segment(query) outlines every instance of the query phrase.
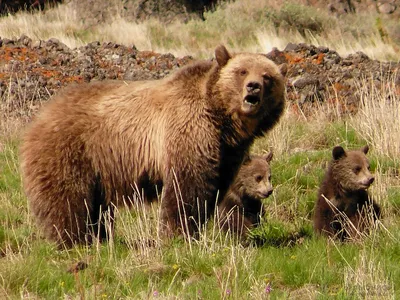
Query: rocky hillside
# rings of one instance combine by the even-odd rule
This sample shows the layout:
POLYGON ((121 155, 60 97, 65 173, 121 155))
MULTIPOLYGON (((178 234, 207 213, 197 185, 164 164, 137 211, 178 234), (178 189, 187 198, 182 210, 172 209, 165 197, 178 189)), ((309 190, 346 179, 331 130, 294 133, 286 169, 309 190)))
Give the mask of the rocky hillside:
MULTIPOLYGON (((74 82, 85 82, 110 79, 131 80, 156 79, 162 78, 178 68, 191 62, 193 57, 175 57, 171 54, 136 50, 134 46, 128 47, 112 43, 104 43, 94 42, 80 48, 72 49, 55 39, 45 41, 33 42, 28 36, 23 36, 17 40, 0 39, 0 76, 1 110, 8 114, 26 115, 27 112, 33 112, 39 107, 41 102, 45 101, 62 87, 74 82)), ((356 108, 358 99, 357 94, 357 84, 363 79, 373 78, 374 84, 380 85, 394 76, 400 92, 399 63, 383 63, 369 59, 366 55, 360 52, 344 57, 340 57, 337 52, 331 49, 302 44, 290 44, 282 51, 275 49, 265 55, 278 64, 286 63, 288 67, 287 91, 290 103, 302 105, 308 103, 318 101, 331 101, 337 98, 350 109, 356 108)), ((210 52, 210 59, 214 55, 210 52)))

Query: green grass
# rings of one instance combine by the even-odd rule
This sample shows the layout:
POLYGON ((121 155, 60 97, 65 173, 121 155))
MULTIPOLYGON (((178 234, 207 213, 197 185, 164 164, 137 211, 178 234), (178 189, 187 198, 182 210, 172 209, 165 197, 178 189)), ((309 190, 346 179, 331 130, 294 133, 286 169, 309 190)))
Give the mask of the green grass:
MULTIPOLYGON (((324 148, 320 145, 313 149, 290 152, 274 156, 272 163, 272 181, 275 187, 274 195, 265 200, 266 214, 260 227, 253 230, 249 239, 255 243, 247 247, 240 245, 214 227, 212 220, 198 241, 186 241, 180 237, 166 241, 158 240, 156 227, 158 206, 128 210, 123 208, 118 211, 115 237, 112 242, 90 247, 79 246, 69 250, 60 251, 41 237, 29 214, 26 200, 22 192, 18 166, 18 139, 4 138, 4 150, 0 155, 0 247, 1 251, 0 276, 1 287, 0 294, 11 299, 26 297, 46 299, 80 298, 87 299, 149 298, 208 299, 278 299, 311 295, 319 299, 358 299, 370 295, 390 299, 400 295, 400 266, 399 225, 396 221, 399 210, 400 186, 387 185, 387 194, 377 196, 381 200, 386 199, 384 226, 359 243, 340 243, 314 236, 311 221, 313 207, 318 187, 331 154, 331 148, 338 141, 347 147, 360 147, 365 143, 355 130, 349 130, 343 121, 330 123, 324 134, 328 143, 324 148), (88 267, 78 272, 68 272, 78 262, 85 262, 88 267), (153 239, 157 240, 154 247, 138 243, 139 239, 153 239), (273 289, 266 293, 268 285, 273 289)), ((394 160, 373 152, 371 159, 374 172, 391 175, 400 165, 394 160)), ((304 123, 301 130, 295 127, 293 139, 298 144, 299 134, 307 135, 313 126, 304 123)), ((257 144, 253 150, 258 153, 265 149, 257 144)), ((260 144, 269 143, 268 138, 260 144)))

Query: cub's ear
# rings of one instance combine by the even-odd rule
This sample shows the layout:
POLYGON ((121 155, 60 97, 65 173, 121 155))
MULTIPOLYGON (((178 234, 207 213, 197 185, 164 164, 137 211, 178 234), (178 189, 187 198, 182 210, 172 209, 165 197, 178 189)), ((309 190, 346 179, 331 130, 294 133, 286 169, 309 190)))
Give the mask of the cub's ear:
POLYGON ((271 151, 268 153, 263 155, 263 157, 268 163, 272 160, 273 156, 273 152, 271 151))
POLYGON ((215 50, 215 55, 218 65, 221 67, 225 66, 227 63, 232 57, 224 45, 219 45, 215 50))
POLYGON ((361 151, 364 152, 366 154, 367 154, 369 150, 369 146, 367 145, 363 147, 362 146, 361 151))
POLYGON ((250 162, 252 158, 250 154, 249 153, 245 154, 245 155, 242 162, 243 165, 248 163, 250 162))
POLYGON ((282 64, 278 66, 281 74, 282 74, 283 77, 286 77, 288 69, 287 65, 286 63, 282 63, 282 64))
POLYGON ((346 155, 346 153, 342 146, 337 146, 333 148, 332 155, 335 161, 336 160, 337 160, 341 158, 341 157, 345 157, 346 155))

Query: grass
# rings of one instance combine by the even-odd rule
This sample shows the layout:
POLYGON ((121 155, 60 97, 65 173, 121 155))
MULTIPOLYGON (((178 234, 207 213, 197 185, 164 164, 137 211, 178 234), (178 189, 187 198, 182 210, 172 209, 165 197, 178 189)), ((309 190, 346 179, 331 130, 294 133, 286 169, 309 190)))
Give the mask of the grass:
POLYGON ((232 51, 269 52, 274 46, 282 50, 287 44, 304 42, 329 47, 344 56, 360 50, 373 59, 398 61, 400 57, 399 53, 400 41, 400 27, 395 19, 384 19, 376 13, 361 13, 344 15, 338 18, 328 14, 326 9, 301 5, 294 1, 275 0, 277 1, 262 0, 256 2, 249 0, 221 2, 215 11, 204 12, 205 21, 194 20, 184 23, 178 21, 168 24, 163 24, 154 19, 150 19, 141 23, 128 22, 122 15, 120 2, 116 1, 109 1, 110 11, 116 11, 115 15, 103 23, 88 27, 85 22, 79 15, 73 1, 48 10, 42 13, 21 12, 17 14, 0 18, 0 37, 5 38, 17 38, 24 34, 35 40, 46 40, 50 38, 57 38, 71 48, 79 47, 93 41, 120 43, 129 46, 133 44, 140 50, 151 50, 163 53, 170 52, 177 56, 190 55, 197 57, 207 58, 216 46, 221 43, 227 44, 232 51))
MULTIPOLYGON (((138 203, 134 209, 118 208, 115 237, 108 243, 98 244, 91 247, 81 246, 69 250, 59 251, 50 243, 42 239, 29 213, 26 199, 23 195, 18 167, 18 149, 20 130, 3 130, 0 143, 2 150, 0 154, 0 294, 1 298, 62 299, 115 299, 119 298, 140 299, 156 298, 201 299, 280 299, 284 298, 353 299, 367 298, 392 299, 400 296, 400 268, 398 264, 400 257, 398 214, 400 210, 398 175, 399 165, 397 144, 388 143, 387 147, 378 147, 379 141, 372 140, 366 132, 374 132, 384 127, 386 135, 397 134, 397 116, 391 113, 399 99, 393 93, 393 101, 384 101, 387 91, 385 85, 374 91, 373 98, 369 94, 357 114, 351 117, 337 113, 334 118, 325 118, 326 114, 336 110, 321 103, 313 115, 307 116, 290 107, 277 127, 267 137, 257 141, 252 151, 259 153, 271 147, 274 151, 272 166, 272 180, 275 190, 272 196, 265 200, 266 213, 262 226, 252 231, 250 239, 257 244, 245 247, 237 243, 228 235, 218 230, 213 221, 201 233, 199 240, 185 240, 179 237, 169 240, 162 240, 158 233, 159 205, 146 207, 138 203), (360 242, 344 243, 314 236, 311 219, 316 193, 333 146, 339 144, 349 148, 357 148, 367 143, 371 145, 369 155, 376 180, 370 192, 383 208, 384 218, 376 230, 360 242), (384 113, 386 117, 377 122, 377 116, 384 113), (380 105, 378 109, 371 104, 380 105)), ((369 90, 369 81, 360 82, 360 90, 369 90)))

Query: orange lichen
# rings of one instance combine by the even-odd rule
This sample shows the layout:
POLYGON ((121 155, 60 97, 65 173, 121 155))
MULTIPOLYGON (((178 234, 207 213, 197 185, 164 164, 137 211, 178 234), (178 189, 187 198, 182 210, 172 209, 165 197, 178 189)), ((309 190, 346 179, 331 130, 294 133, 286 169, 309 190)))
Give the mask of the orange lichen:
POLYGON ((323 53, 319 53, 317 56, 317 58, 314 58, 313 61, 314 63, 318 64, 318 65, 323 63, 325 54, 323 53))
POLYGON ((142 51, 138 56, 138 57, 147 59, 153 57, 159 57, 160 55, 161 54, 151 51, 142 51))
POLYGON ((289 65, 290 64, 294 64, 302 62, 304 62, 304 58, 298 55, 294 55, 286 53, 284 54, 286 59, 289 65))
POLYGON ((23 47, 13 47, 3 46, 0 50, 0 60, 10 61, 11 60, 24 61, 31 60, 29 61, 34 61, 38 58, 37 54, 33 51, 27 48, 23 47))
POLYGON ((82 76, 71 76, 63 78, 62 82, 69 83, 75 82, 78 83, 82 83, 83 81, 83 80, 82 76))
POLYGON ((35 68, 31 70, 33 71, 33 72, 43 76, 47 78, 54 77, 52 78, 58 77, 62 74, 58 71, 53 70, 49 70, 42 68, 35 68))
POLYGON ((338 82, 337 82, 333 84, 333 89, 337 92, 339 92, 345 90, 346 88, 345 86, 338 82))

